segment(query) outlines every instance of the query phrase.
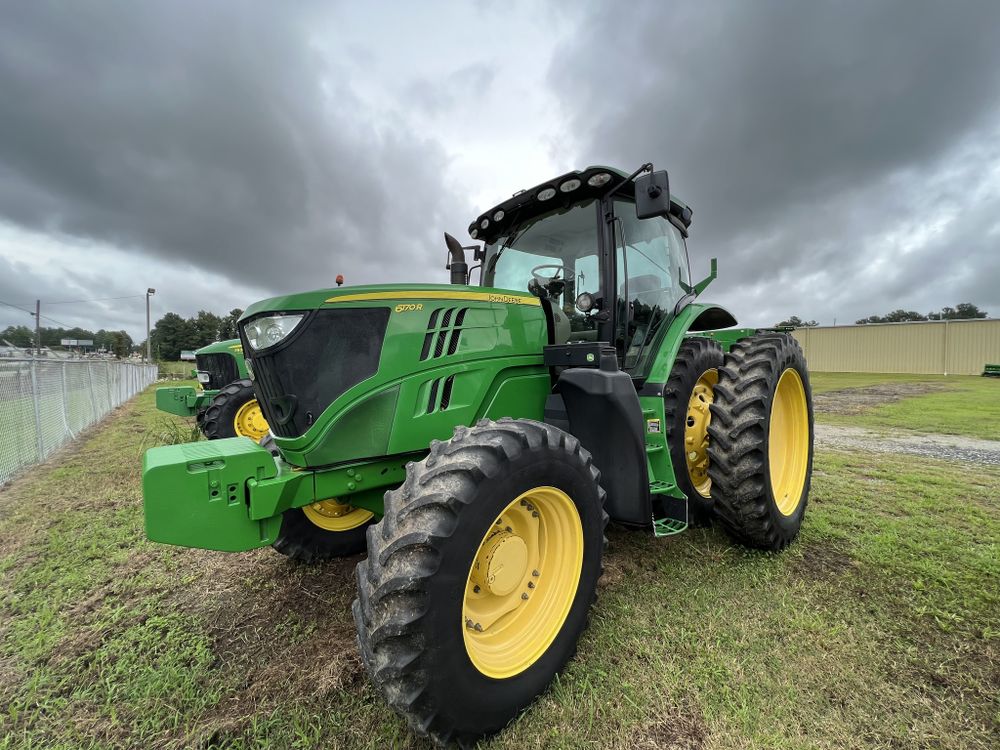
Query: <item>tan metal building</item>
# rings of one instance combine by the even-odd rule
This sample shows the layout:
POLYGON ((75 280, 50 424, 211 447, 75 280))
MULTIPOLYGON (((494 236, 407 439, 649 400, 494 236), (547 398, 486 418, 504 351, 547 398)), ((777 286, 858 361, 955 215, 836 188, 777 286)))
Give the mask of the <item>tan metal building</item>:
POLYGON ((795 330, 793 334, 802 346, 810 369, 815 371, 852 372, 980 375, 985 363, 1000 363, 1000 319, 975 319, 805 328, 795 330))

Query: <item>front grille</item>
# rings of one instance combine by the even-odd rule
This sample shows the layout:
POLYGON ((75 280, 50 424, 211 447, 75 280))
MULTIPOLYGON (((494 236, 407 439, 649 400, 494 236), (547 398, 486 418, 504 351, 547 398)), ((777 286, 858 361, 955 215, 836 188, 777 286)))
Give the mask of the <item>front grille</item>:
POLYGON ((225 353, 196 354, 196 366, 199 371, 203 371, 209 373, 209 379, 208 383, 203 384, 206 390, 219 390, 239 378, 239 371, 234 357, 225 353))
MULTIPOLYGON (((296 437, 305 433, 335 399, 353 386, 376 373, 389 316, 389 308, 326 309, 312 312, 286 340, 262 353, 254 353, 247 361, 252 364, 256 392, 272 432, 279 437, 296 437)), ((244 338, 244 352, 253 352, 244 338)))

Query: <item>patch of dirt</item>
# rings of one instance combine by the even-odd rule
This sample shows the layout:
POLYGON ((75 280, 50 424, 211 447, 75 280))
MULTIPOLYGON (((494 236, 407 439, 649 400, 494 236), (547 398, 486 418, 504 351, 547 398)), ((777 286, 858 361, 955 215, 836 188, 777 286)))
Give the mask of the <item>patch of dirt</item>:
POLYGON ((802 550, 802 555, 791 566, 792 570, 795 575, 812 579, 819 579, 843 573, 857 568, 855 561, 844 551, 829 543, 820 542, 811 544, 802 550))
POLYGON ((851 388, 827 392, 813 395, 814 412, 847 415, 856 415, 866 413, 880 406, 933 392, 944 390, 944 385, 935 383, 915 383, 902 382, 881 384, 862 388, 851 388))
POLYGON ((639 727, 631 735, 625 746, 634 750, 700 750, 705 747, 708 734, 708 728, 700 714, 693 711, 672 708, 660 719, 654 723, 639 727))

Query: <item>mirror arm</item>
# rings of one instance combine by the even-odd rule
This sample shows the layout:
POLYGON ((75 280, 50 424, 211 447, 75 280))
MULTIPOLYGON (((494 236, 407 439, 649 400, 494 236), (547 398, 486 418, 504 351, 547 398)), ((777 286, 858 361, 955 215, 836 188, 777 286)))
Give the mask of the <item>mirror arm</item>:
POLYGON ((653 166, 653 162, 648 162, 640 166, 637 170, 627 177, 617 183, 603 194, 601 199, 604 200, 613 194, 619 189, 640 174, 652 170, 653 166))
POLYGON ((692 287, 688 288, 682 284, 682 288, 686 291, 692 291, 696 296, 701 294, 710 284, 714 280, 717 278, 717 258, 711 258, 710 263, 710 274, 692 287))

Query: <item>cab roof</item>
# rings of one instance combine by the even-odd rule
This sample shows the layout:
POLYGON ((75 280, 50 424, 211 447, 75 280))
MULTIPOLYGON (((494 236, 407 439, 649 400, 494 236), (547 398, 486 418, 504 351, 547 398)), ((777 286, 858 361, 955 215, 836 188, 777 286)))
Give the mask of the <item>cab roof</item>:
MULTIPOLYGON (((539 184, 529 189, 516 192, 512 197, 492 207, 473 221, 468 228, 470 238, 491 244, 509 232, 511 228, 525 220, 556 209, 567 209, 572 205, 601 197, 617 183, 629 177, 629 173, 613 167, 595 165, 576 171, 572 171, 539 184)), ((680 223, 685 231, 691 224, 692 210, 676 196, 671 194, 670 215, 680 223)), ((634 182, 630 181, 618 187, 615 194, 632 197, 634 182)))

